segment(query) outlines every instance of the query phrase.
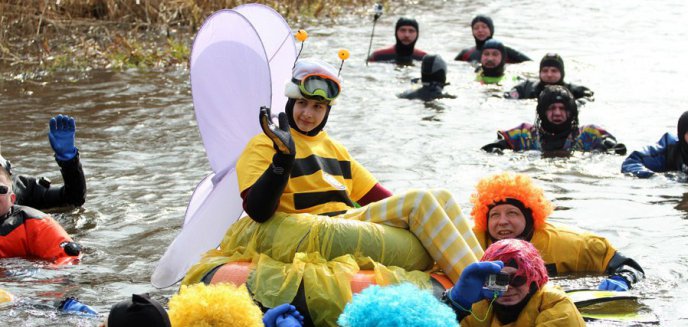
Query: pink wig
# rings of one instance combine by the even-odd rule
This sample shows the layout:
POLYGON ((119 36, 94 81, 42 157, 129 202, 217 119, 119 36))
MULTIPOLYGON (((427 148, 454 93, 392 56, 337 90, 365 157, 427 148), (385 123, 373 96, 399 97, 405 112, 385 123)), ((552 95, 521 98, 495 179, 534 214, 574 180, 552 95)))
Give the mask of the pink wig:
POLYGON ((544 262, 536 248, 529 242, 517 239, 504 239, 491 244, 486 250, 481 261, 487 261, 502 260, 506 266, 508 262, 512 260, 519 266, 516 275, 526 276, 527 285, 529 285, 534 281, 539 289, 548 281, 548 277, 544 262))

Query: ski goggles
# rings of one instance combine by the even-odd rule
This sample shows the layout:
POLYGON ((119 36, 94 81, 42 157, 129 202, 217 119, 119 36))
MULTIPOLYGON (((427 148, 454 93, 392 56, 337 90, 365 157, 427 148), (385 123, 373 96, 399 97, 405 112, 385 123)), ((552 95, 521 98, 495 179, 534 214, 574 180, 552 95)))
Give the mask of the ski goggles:
POLYGON ((322 74, 309 74, 300 80, 292 79, 292 82, 298 85, 300 91, 304 97, 311 98, 321 98, 328 101, 333 101, 339 94, 341 90, 339 82, 329 76, 322 74))

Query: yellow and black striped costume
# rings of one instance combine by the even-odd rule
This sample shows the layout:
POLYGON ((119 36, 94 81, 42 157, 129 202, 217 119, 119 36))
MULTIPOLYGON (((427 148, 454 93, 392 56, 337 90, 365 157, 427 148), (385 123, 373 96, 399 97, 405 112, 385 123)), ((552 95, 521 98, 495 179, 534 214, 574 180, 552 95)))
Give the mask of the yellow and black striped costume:
MULTIPOLYGON (((341 144, 333 140, 323 131, 315 136, 307 136, 292 130, 292 134, 296 147, 296 159, 287 185, 280 199, 277 211, 290 214, 302 213, 319 214, 339 213, 334 217, 377 223, 410 230, 421 242, 430 255, 453 281, 457 281, 464 267, 480 258, 483 252, 478 242, 460 208, 448 191, 440 190, 426 191, 416 190, 375 202, 361 208, 354 208, 353 202, 363 197, 377 182, 371 173, 354 160, 341 144)), ((242 192, 252 186, 269 166, 275 152, 272 141, 262 133, 252 139, 245 149, 237 164, 239 187, 242 192)))

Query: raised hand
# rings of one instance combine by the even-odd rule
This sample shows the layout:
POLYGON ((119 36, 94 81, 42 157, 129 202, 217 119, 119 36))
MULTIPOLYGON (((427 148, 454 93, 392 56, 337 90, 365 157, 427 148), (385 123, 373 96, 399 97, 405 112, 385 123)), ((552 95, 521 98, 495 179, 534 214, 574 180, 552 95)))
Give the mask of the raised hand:
POLYGON ((259 117, 261 127, 263 131, 273 142, 274 148, 279 152, 286 155, 295 156, 295 145, 290 132, 287 117, 285 113, 280 113, 278 117, 279 122, 279 126, 276 126, 272 121, 270 114, 270 109, 266 107, 261 107, 259 117))
POLYGON ((60 114, 51 119, 49 124, 50 128, 48 135, 51 146, 56 156, 57 160, 64 161, 68 161, 75 157, 77 153, 77 149, 75 146, 75 137, 76 127, 75 118, 60 114))
POLYGON ((473 303, 477 302, 483 299, 488 299, 494 297, 494 291, 484 288, 483 286, 488 275, 499 273, 504 265, 502 261, 491 261, 487 262, 480 262, 472 263, 464 269, 457 284, 451 290, 449 294, 450 299, 455 303, 459 304, 463 310, 470 310, 473 303))

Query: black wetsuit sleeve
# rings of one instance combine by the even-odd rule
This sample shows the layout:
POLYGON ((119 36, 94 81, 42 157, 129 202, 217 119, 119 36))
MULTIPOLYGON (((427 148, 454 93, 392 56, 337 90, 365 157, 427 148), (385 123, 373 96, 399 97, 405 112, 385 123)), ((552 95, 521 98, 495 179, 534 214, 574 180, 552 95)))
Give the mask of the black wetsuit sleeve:
POLYGON ((510 148, 506 140, 504 139, 499 139, 499 140, 481 147, 481 150, 491 153, 497 153, 501 154, 503 150, 508 149, 510 148))
POLYGON ((625 144, 618 142, 613 136, 609 135, 603 135, 602 140, 594 150, 598 151, 614 153, 620 155, 625 155, 627 151, 625 144))
POLYGON ((529 89, 530 88, 532 88, 532 81, 528 80, 526 80, 522 82, 513 87, 509 92, 504 92, 504 97, 510 99, 524 99, 529 97, 527 97, 529 89))
POLYGON ((456 61, 466 61, 463 58, 468 50, 469 49, 462 49, 464 50, 460 51, 454 59, 456 61))
POLYGON ((529 57, 522 53, 516 50, 509 47, 505 47, 507 56, 507 63, 520 63, 526 61, 532 61, 529 57))
POLYGON ((14 191, 17 197, 16 204, 30 207, 38 209, 42 209, 71 206, 80 206, 84 204, 86 193, 86 185, 85 178, 79 157, 79 152, 75 157, 66 161, 62 161, 56 160, 61 169, 61 173, 64 181, 64 185, 58 186, 53 186, 48 179, 28 176, 18 176, 14 182, 14 191))
POLYGON ((591 101, 595 93, 585 86, 572 84, 568 84, 567 86, 576 99, 584 98, 588 98, 591 101))
POLYGON ((273 155, 272 163, 251 187, 244 191, 242 195, 243 199, 243 207, 247 214, 256 222, 265 222, 273 215, 277 208, 281 196, 288 182, 295 158, 294 156, 282 154, 278 152, 273 155))
POLYGON ((645 277, 644 271, 640 265, 634 260, 630 258, 626 257, 617 251, 609 262, 605 271, 607 274, 620 276, 626 280, 630 286, 638 282, 645 277))

